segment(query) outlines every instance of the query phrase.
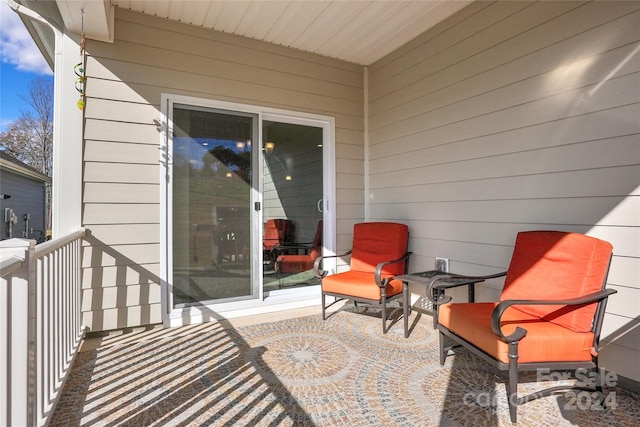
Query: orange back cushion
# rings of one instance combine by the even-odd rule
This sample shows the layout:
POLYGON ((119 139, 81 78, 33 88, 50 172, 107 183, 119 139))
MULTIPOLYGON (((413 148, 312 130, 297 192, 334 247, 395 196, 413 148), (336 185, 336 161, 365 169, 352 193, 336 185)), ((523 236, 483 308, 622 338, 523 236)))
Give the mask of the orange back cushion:
MULTIPOLYGON (((354 231, 351 262, 350 266, 352 271, 370 272, 373 273, 376 267, 380 262, 396 260, 402 257, 407 252, 408 242, 408 227, 403 224, 387 222, 371 222, 367 223, 354 224, 354 231)), ((385 266, 382 274, 391 275, 403 274, 405 271, 405 262, 385 266)))
MULTIPOLYGON (((599 291, 604 287, 612 251, 612 245, 602 240, 576 233, 549 231, 530 231, 518 233, 512 258, 507 274, 501 300, 516 299, 546 300, 575 298, 599 291)), ((597 303, 592 303, 575 309, 577 306, 545 305, 513 306, 517 309, 577 332, 590 332, 597 303)))
POLYGON ((270 249, 280 243, 280 231, 278 228, 276 220, 270 219, 266 222, 263 239, 263 244, 265 248, 270 249))

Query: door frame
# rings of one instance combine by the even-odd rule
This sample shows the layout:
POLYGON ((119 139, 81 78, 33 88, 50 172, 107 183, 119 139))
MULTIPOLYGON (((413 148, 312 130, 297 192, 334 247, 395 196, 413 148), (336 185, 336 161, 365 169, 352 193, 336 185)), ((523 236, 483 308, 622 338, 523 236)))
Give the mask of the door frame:
MULTIPOLYGON (((257 280, 259 292, 256 299, 204 305, 196 305, 180 308, 172 308, 172 220, 172 190, 171 143, 170 132, 173 128, 172 115, 174 104, 253 114, 258 116, 257 130, 258 138, 256 142, 261 145, 262 138, 262 122, 266 120, 323 128, 323 225, 323 254, 335 254, 336 241, 335 188, 335 121, 333 117, 287 110, 166 93, 161 94, 160 151, 160 270, 162 319, 164 326, 171 327, 224 319, 316 305, 320 304, 320 293, 319 286, 297 288, 266 295, 262 285, 262 251, 258 250, 259 246, 258 236, 262 235, 262 210, 252 209, 251 226, 253 239, 252 280, 257 280)), ((262 192, 263 163, 261 149, 258 153, 253 171, 256 177, 257 188, 253 188, 252 201, 263 205, 262 192)), ((335 270, 335 265, 327 264, 325 269, 335 270)))

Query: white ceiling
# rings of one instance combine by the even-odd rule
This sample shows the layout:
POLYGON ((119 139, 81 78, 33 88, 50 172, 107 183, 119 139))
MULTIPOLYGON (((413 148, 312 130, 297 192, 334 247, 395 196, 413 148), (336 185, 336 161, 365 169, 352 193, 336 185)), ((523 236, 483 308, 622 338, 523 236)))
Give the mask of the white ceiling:
MULTIPOLYGON (((219 31, 225 32, 365 65, 369 65, 411 40, 470 3, 473 0, 375 0, 371 1, 353 0, 296 0, 292 1, 278 0, 237 1, 207 0, 110 0, 113 6, 219 31)), ((57 0, 58 5, 68 29, 77 31, 80 21, 80 8, 84 10, 85 32, 89 38, 91 29, 105 28, 106 22, 101 25, 86 25, 96 14, 100 20, 109 19, 109 0, 57 0)), ((112 39, 113 35, 96 34, 91 38, 112 39)))

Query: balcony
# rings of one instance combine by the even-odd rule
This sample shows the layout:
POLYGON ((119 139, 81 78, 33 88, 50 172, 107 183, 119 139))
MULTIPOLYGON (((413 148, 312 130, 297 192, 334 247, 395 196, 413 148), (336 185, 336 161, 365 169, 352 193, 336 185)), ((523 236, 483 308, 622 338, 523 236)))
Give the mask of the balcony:
MULTIPOLYGON (((510 425, 504 395, 504 380, 463 350, 441 368, 437 359, 437 337, 427 316, 411 314, 412 334, 406 340, 399 321, 383 336, 375 310, 345 306, 324 322, 316 309, 298 309, 274 315, 229 320, 168 329, 152 326, 87 338, 80 321, 80 249, 85 231, 81 230, 66 237, 39 245, 17 238, 2 242, 0 310, 2 316, 0 402, 3 425, 212 425, 479 425, 510 425)), ((523 407, 519 425, 603 425, 640 425, 639 395, 619 386, 610 372, 604 388, 609 409, 599 411, 591 394, 580 395, 562 394, 528 403, 523 407)), ((529 383, 522 384, 522 392, 542 381, 562 382, 566 379, 551 373, 544 378, 532 374, 529 383)))

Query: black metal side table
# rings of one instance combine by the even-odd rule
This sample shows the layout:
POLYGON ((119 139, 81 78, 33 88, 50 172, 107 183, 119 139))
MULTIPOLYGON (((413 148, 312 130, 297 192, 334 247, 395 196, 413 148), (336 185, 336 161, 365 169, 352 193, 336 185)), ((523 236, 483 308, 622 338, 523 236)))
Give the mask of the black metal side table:
POLYGON ((427 286, 427 296, 433 304, 433 325, 436 329, 438 316, 438 306, 446 303, 450 301, 451 297, 445 295, 445 289, 468 285, 468 298, 469 302, 474 302, 475 298, 475 284, 485 281, 482 278, 468 277, 435 270, 419 272, 395 276, 394 278, 403 281, 403 299, 405 303, 403 306, 403 315, 406 323, 411 310, 408 283, 415 283, 427 286))

